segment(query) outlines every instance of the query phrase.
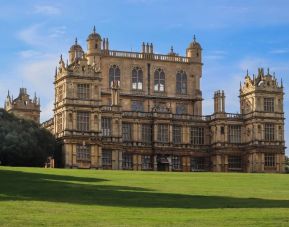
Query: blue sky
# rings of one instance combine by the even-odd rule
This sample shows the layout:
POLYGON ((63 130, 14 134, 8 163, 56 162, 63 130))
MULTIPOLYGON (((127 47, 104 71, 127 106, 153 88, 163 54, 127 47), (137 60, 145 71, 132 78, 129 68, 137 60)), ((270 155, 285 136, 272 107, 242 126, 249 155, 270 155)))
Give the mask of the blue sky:
MULTIPOLYGON (((203 47, 203 58, 204 66, 203 70, 202 87, 204 99, 204 114, 211 114, 213 109, 212 99, 213 91, 224 88, 227 98, 227 111, 235 113, 239 111, 238 95, 239 91, 239 84, 243 79, 247 69, 252 73, 257 73, 257 67, 269 68, 276 73, 277 78, 283 78, 285 89, 285 110, 287 119, 289 112, 289 103, 287 95, 289 90, 289 0, 184 0, 180 1, 166 0, 119 0, 70 1, 62 0, 54 1, 13 0, 0 2, 0 35, 0 103, 4 103, 8 88, 16 97, 20 86, 27 87, 30 94, 35 92, 41 97, 42 111, 41 120, 47 120, 52 114, 54 94, 53 85, 54 71, 61 53, 67 58, 67 52, 77 36, 81 45, 86 49, 86 39, 95 24, 98 33, 110 39, 110 49, 140 51, 142 41, 153 42, 155 52, 162 53, 167 53, 173 44, 176 53, 183 55, 194 34, 203 47)), ((289 124, 286 120, 286 130, 289 124)), ((286 131, 287 142, 289 135, 286 131)))

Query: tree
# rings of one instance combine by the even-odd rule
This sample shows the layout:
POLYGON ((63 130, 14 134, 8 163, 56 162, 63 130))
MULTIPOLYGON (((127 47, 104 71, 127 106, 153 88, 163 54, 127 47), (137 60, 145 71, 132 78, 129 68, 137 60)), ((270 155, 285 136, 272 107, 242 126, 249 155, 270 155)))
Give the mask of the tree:
POLYGON ((43 167, 46 161, 49 156, 54 156, 55 153, 56 143, 54 136, 50 132, 43 128, 40 128, 39 125, 32 121, 17 118, 12 114, 7 113, 4 109, 0 109, 0 157, 1 165, 20 166, 28 166, 43 167))

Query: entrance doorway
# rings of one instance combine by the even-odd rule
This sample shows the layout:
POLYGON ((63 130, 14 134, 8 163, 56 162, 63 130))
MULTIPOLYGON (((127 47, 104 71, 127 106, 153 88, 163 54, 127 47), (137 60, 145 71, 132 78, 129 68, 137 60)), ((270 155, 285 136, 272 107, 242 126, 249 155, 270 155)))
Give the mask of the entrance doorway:
POLYGON ((157 170, 160 171, 169 171, 170 162, 169 161, 167 157, 165 156, 158 156, 157 159, 157 170))

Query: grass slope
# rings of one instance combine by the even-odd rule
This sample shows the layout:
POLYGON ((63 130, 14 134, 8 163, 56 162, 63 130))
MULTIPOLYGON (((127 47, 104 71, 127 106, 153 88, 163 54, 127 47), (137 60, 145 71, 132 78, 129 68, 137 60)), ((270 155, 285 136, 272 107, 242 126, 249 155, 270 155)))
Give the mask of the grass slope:
POLYGON ((0 226, 7 226, 139 226, 285 226, 289 226, 289 175, 265 174, 211 173, 171 173, 149 172, 111 171, 53 169, 0 167, 0 226))

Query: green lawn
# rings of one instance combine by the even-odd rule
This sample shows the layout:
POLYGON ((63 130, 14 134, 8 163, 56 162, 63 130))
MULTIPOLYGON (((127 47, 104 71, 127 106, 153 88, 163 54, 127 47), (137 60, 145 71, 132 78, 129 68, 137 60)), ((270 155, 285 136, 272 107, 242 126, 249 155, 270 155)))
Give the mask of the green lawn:
POLYGON ((206 173, 172 173, 150 172, 109 171, 24 168, 0 167, 0 226, 148 226, 289 226, 289 175, 273 174, 206 173))

